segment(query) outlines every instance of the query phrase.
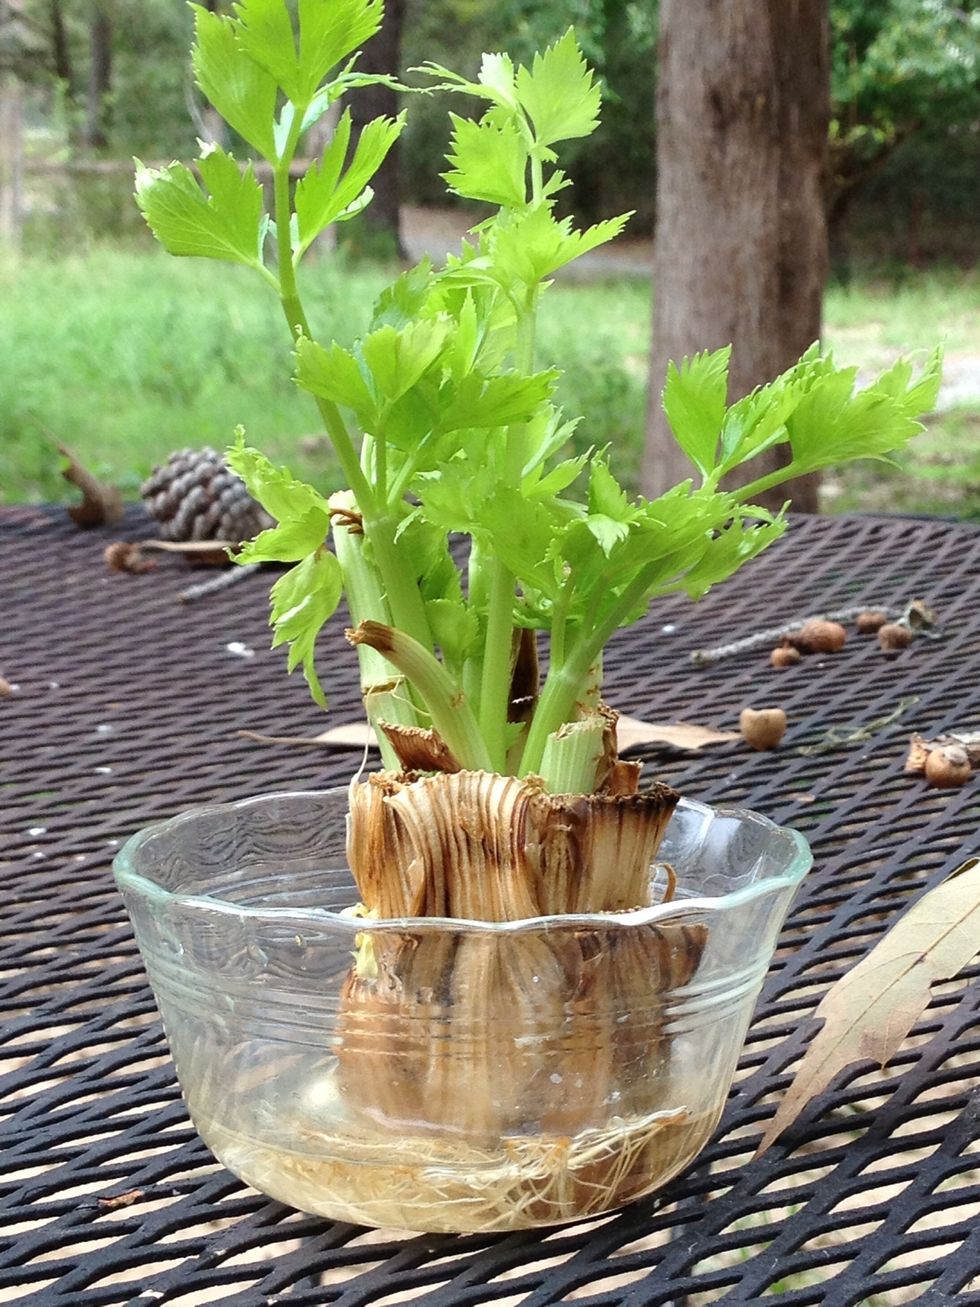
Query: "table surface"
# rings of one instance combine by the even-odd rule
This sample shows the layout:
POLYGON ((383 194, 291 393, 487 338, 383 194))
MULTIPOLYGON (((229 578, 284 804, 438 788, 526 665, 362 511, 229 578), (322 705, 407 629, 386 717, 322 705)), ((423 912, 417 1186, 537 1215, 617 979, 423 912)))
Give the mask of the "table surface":
MULTIPOLYGON (((0 863, 6 900, 0 923, 0 1303, 111 1305, 133 1303, 369 1306, 406 1301, 448 1307, 495 1302, 533 1307, 577 1301, 585 1307, 695 1307, 712 1302, 856 1305, 980 1302, 980 967, 935 988, 930 1008, 886 1073, 866 1062, 850 1067, 761 1160, 750 1160, 759 1137, 816 1027, 811 1013, 828 985, 863 955, 902 909, 976 850, 980 782, 942 792, 901 771, 909 733, 980 727, 980 530, 944 522, 849 518, 797 521, 785 540, 698 606, 675 599, 609 652, 607 698, 622 711, 657 721, 683 719, 731 729, 742 705, 785 707, 791 726, 779 750, 760 754, 730 742, 700 753, 649 753, 653 769, 694 798, 747 806, 801 829, 813 842, 817 862, 789 917, 718 1133, 695 1164, 664 1191, 619 1213, 555 1231, 460 1238, 365 1230, 296 1213, 251 1191, 216 1163, 190 1126, 109 863, 120 841, 143 825, 202 801, 344 782, 360 759, 320 747, 260 744, 237 735, 241 728, 278 736, 314 736, 324 719, 268 646, 264 574, 192 606, 174 602, 190 572, 172 556, 143 576, 107 572, 101 556, 108 539, 148 532, 136 513, 116 532, 78 532, 59 513, 0 509, 0 671, 17 689, 0 702, 0 863), (768 668, 768 646, 697 667, 690 652, 809 614, 857 605, 901 607, 915 597, 931 602, 944 632, 888 659, 873 640, 852 634, 844 651, 781 672, 768 668), (858 727, 890 716, 911 696, 900 718, 858 741, 809 754, 830 727, 858 727)), ((335 621, 321 643, 336 723, 358 718, 354 665, 335 621)))

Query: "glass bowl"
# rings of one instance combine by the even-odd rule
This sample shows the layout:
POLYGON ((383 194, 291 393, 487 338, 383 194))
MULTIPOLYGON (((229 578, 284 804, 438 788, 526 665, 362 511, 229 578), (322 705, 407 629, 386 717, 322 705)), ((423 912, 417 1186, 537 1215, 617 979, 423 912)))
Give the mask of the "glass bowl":
POLYGON ((673 901, 629 912, 493 922, 425 918, 369 921, 351 914, 358 895, 345 859, 346 788, 321 792, 275 794, 196 809, 137 833, 119 852, 114 867, 158 1004, 190 1115, 203 1140, 229 1169, 255 1188, 298 1209, 349 1222, 426 1231, 490 1232, 572 1221, 615 1208, 664 1184, 697 1156, 718 1123, 757 996, 793 893, 812 862, 804 837, 755 814, 680 800, 651 871, 657 903, 676 874, 673 901))

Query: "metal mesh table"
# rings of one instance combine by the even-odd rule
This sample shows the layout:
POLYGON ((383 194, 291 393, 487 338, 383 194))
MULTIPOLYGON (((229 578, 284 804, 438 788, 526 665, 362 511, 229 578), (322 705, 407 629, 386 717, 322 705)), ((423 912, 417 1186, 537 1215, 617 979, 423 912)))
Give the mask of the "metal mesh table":
MULTIPOLYGON (((815 1028, 810 1016, 826 987, 875 943, 896 913, 975 850, 980 784, 942 793, 901 772, 908 733, 980 726, 980 530, 938 522, 837 519, 798 522, 786 540, 697 608, 678 599, 645 623, 639 643, 616 642, 608 659, 609 701, 632 715, 731 726, 741 705, 783 704, 792 725, 779 751, 757 754, 731 743, 697 754, 651 754, 658 772, 695 798, 747 805, 804 830, 814 844, 817 864, 788 921, 719 1131, 695 1165, 662 1193, 615 1215, 552 1232, 457 1238, 368 1231, 299 1214, 255 1194, 220 1167, 193 1133, 182 1104, 153 1003, 108 865, 120 841, 141 825, 201 801, 343 782, 359 759, 317 748, 261 745, 238 736, 241 727, 278 735, 315 735, 323 719, 268 647, 264 576, 191 607, 173 602, 187 575, 175 559, 142 577, 108 573, 100 557, 108 534, 78 534, 58 513, 0 510, 0 670, 18 689, 0 702, 0 857, 5 899, 0 925, 0 1302, 103 1307, 131 1303, 364 1306, 409 1301, 442 1307, 484 1304, 656 1307, 778 1300, 790 1304, 980 1303, 980 968, 936 989, 930 1009, 885 1074, 866 1063, 850 1068, 763 1159, 750 1161, 759 1135, 815 1028), (770 671, 765 648, 698 668, 689 653, 794 616, 855 604, 900 606, 913 596, 930 600, 942 618, 944 639, 920 641, 890 661, 872 639, 853 636, 841 654, 770 671), (913 694, 918 702, 869 739, 810 756, 798 752, 834 726, 880 719, 913 694)), ((328 682, 337 723, 358 717, 353 658, 339 640, 339 619, 322 647, 338 651, 328 682)))

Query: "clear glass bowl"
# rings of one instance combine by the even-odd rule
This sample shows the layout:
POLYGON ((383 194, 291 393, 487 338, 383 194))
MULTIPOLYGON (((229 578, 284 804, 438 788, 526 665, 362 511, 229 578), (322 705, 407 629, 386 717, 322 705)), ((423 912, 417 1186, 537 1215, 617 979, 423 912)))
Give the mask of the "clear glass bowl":
POLYGON ((804 838, 748 811, 717 810, 683 799, 675 811, 652 871, 655 903, 665 895, 669 863, 678 878, 673 902, 630 912, 497 923, 427 918, 367 921, 348 915, 358 896, 345 860, 346 789, 272 795, 197 809, 145 829, 122 847, 114 866, 159 1007, 189 1112, 204 1141, 231 1171, 264 1193, 302 1210, 354 1223, 429 1231, 497 1231, 571 1221, 620 1206, 662 1185, 690 1162, 710 1137, 723 1108, 745 1032, 791 898, 812 860, 804 838))

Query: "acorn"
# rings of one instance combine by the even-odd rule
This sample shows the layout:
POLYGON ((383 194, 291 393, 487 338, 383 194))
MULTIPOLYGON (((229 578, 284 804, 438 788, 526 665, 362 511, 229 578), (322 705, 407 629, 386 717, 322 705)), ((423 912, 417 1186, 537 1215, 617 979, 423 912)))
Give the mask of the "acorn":
POLYGON ((781 740, 787 727, 787 718, 785 712, 779 708, 756 710, 746 708, 741 711, 739 722, 741 734, 746 742, 751 748, 762 751, 775 748, 781 740))
POLYGON ((775 648, 771 651, 769 660, 772 667, 777 668, 785 668, 801 662, 801 655, 800 650, 789 644, 785 644, 775 648))
POLYGON ((932 786, 940 788, 954 788, 962 785, 971 776, 971 765, 966 750, 960 745, 953 744, 930 751, 925 763, 925 777, 932 786))
POLYGON ((888 622, 888 614, 882 610, 865 610, 857 616, 856 623, 858 631, 863 634, 875 633, 888 622))
POLYGON ((901 623, 886 623, 879 628, 877 635, 879 645, 884 652, 896 652, 908 646, 912 640, 913 634, 909 627, 901 623))
POLYGON ((819 619, 810 619, 794 636, 790 637, 797 648, 806 653, 837 653, 846 643, 847 633, 844 627, 836 622, 819 619))

